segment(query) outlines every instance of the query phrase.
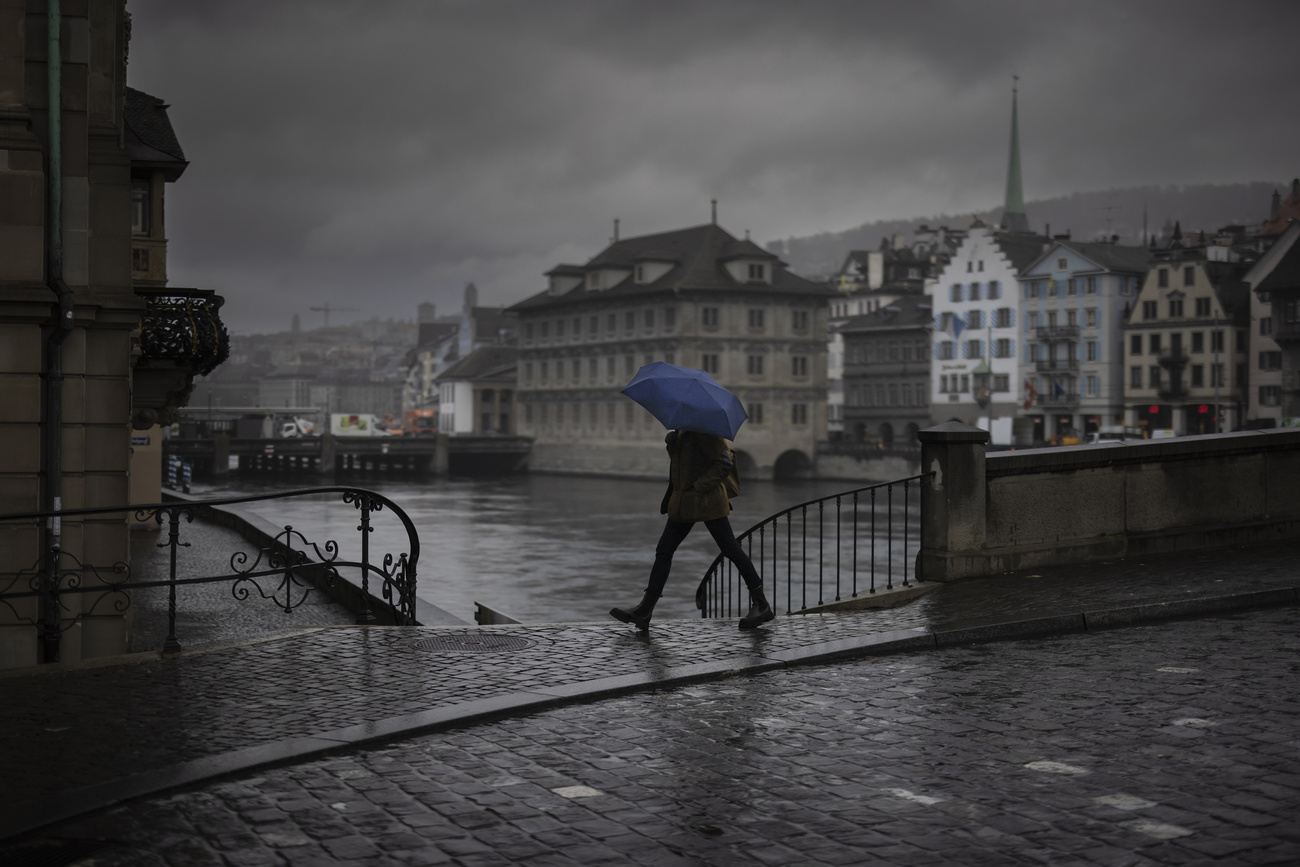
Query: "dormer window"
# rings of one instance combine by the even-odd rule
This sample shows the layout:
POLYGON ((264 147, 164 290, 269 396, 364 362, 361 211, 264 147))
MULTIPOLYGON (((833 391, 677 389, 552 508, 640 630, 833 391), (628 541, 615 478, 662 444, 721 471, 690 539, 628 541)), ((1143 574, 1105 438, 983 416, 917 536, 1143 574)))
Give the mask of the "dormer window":
POLYGON ((639 284, 646 282, 645 279, 645 266, 641 264, 635 265, 635 282, 639 284))
POLYGON ((602 277, 601 272, 598 271, 588 272, 587 279, 587 288, 590 290, 598 290, 602 288, 602 277))
POLYGON ((132 179, 132 233, 138 235, 147 235, 149 231, 149 204, 150 184, 149 180, 132 179))
POLYGON ((750 263, 748 266, 748 276, 749 280, 766 281, 766 266, 762 263, 750 263))

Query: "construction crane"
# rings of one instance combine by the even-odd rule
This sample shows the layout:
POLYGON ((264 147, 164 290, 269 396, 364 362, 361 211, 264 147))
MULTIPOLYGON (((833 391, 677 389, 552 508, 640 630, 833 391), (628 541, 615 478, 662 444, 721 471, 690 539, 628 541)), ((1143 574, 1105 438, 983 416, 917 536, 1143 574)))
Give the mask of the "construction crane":
POLYGON ((331 307, 328 303, 322 306, 309 308, 311 311, 324 313, 324 327, 329 327, 330 312, 359 312, 358 308, 343 308, 331 307))

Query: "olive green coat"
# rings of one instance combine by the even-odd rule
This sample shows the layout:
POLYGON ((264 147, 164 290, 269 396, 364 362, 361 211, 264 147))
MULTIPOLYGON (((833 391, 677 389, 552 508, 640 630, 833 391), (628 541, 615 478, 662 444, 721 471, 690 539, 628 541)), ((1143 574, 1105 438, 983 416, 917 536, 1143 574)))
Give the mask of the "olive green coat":
POLYGON ((707 521, 729 516, 731 509, 723 482, 731 470, 731 453, 724 439, 712 435, 688 431, 670 432, 666 438, 670 459, 670 481, 660 511, 668 516, 669 520, 680 522, 707 521))

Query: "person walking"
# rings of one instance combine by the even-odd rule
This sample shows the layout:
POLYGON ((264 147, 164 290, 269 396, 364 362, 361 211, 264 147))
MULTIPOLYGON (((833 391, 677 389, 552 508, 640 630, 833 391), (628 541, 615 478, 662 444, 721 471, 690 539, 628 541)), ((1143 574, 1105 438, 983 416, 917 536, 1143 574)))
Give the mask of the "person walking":
POLYGON ((703 522, 722 552, 738 569, 750 593, 750 611, 738 621, 740 630, 753 629, 774 618, 774 613, 763 592, 761 579, 752 562, 735 537, 728 518, 731 508, 724 482, 732 470, 732 453, 725 440, 717 435, 674 429, 665 438, 670 460, 669 486, 660 507, 660 514, 667 514, 667 522, 655 550, 655 557, 644 596, 638 605, 630 609, 614 608, 609 613, 617 620, 634 625, 640 630, 648 630, 654 607, 664 590, 675 551, 697 522, 703 522))

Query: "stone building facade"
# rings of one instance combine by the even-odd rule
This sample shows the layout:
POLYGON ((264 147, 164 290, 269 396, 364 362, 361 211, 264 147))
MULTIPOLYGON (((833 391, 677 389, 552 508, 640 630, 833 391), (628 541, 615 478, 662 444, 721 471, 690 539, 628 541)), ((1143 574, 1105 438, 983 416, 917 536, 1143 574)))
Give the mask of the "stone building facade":
POLYGON ((844 344, 844 441, 859 446, 891 450, 919 449, 918 431, 929 425, 930 335, 933 325, 931 297, 919 293, 901 297, 871 313, 850 318, 838 329, 844 344))
POLYGON ((1126 424, 1146 431, 1171 430, 1180 436, 1234 430, 1244 417, 1247 406, 1250 307, 1247 284, 1243 281, 1248 263, 1207 260, 1205 249, 1174 249, 1159 253, 1146 277, 1124 330, 1127 343, 1125 399, 1128 406, 1126 424))
POLYGON ((816 442, 826 437, 827 302, 833 290, 794 275, 772 254, 711 224, 616 241, 584 265, 561 265, 548 273, 549 288, 508 309, 519 320, 518 433, 534 438, 532 470, 660 477, 665 473, 662 425, 619 392, 641 366, 657 360, 705 370, 740 397, 750 416, 735 441, 742 472, 755 477, 812 472, 816 442))

